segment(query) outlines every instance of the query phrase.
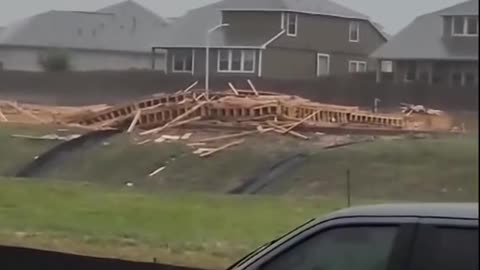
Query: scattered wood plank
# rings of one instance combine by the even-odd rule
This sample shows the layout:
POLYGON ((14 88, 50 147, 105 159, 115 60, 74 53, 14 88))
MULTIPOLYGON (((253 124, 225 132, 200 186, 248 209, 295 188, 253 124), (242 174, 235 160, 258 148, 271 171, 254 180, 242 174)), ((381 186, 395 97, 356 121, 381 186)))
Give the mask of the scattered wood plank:
POLYGON ((193 154, 197 154, 198 155, 210 152, 217 149, 214 148, 200 148, 196 150, 193 153, 193 154))
POLYGON ((1 108, 0 111, 0 118, 1 122, 8 122, 8 118, 3 114, 1 108))
POLYGON ((235 138, 242 137, 250 135, 259 133, 258 129, 253 131, 249 131, 233 134, 225 135, 214 137, 204 139, 197 141, 200 142, 209 142, 222 140, 235 138))
POLYGON ((142 141, 137 143, 137 145, 143 145, 148 143, 152 141, 149 139, 145 140, 142 141))
POLYGON ((290 127, 285 130, 284 133, 287 133, 291 131, 302 124, 309 120, 319 113, 321 112, 321 110, 317 110, 317 111, 313 113, 307 117, 296 123, 290 127))
POLYGON ((170 126, 172 128, 179 127, 193 122, 201 120, 202 118, 203 117, 199 116, 197 117, 196 117, 182 121, 176 123, 170 126))
POLYGON ((236 141, 235 141, 222 146, 213 150, 212 151, 201 154, 200 157, 208 157, 216 153, 234 146, 241 144, 245 142, 245 139, 241 139, 236 141))
POLYGON ((205 97, 206 97, 206 93, 202 93, 200 96, 193 98, 196 100, 194 101, 198 101, 205 97))
POLYGON ((198 83, 198 81, 195 81, 194 83, 189 86, 189 87, 184 90, 183 89, 183 93, 189 93, 198 83))
POLYGON ((233 91, 236 96, 240 95, 239 94, 239 93, 235 87, 234 87, 232 83, 228 83, 228 85, 232 91, 233 91))
POLYGON ((152 177, 156 175, 166 169, 166 168, 167 167, 163 166, 149 174, 149 177, 152 177))
POLYGON ((22 114, 26 115, 27 116, 34 120, 38 121, 40 123, 44 123, 46 122, 42 119, 36 116, 30 112, 26 110, 25 110, 16 104, 17 103, 11 102, 7 102, 8 105, 12 107, 16 110, 22 114))
POLYGON ((140 110, 138 110, 137 113, 136 113, 134 118, 127 131, 127 133, 129 133, 133 132, 134 129, 140 119, 142 111, 140 110))
POLYGON ((172 135, 163 135, 160 137, 166 140, 175 141, 181 140, 180 139, 181 137, 180 136, 172 135))
POLYGON ((249 78, 247 81, 252 90, 256 96, 259 96, 259 94, 257 90, 249 78))
POLYGON ((205 143, 191 143, 187 144, 187 146, 194 147, 200 146, 204 146, 207 144, 205 143))
POLYGON ((187 133, 183 135, 183 137, 182 135, 180 139, 182 140, 186 140, 190 139, 193 134, 194 133, 187 133))
MULTIPOLYGON (((276 124, 272 122, 269 121, 266 123, 276 129, 275 131, 278 133, 282 134, 286 134, 285 131, 287 131, 287 128, 284 127, 276 124)), ((306 140, 309 140, 309 137, 303 135, 297 132, 293 131, 288 131, 287 133, 299 138, 306 140)))
POLYGON ((199 109, 208 103, 209 102, 203 102, 199 104, 198 104, 183 114, 175 118, 175 119, 161 127, 150 130, 140 133, 141 136, 149 135, 158 133, 162 131, 176 123, 182 120, 188 116, 192 113, 199 109))

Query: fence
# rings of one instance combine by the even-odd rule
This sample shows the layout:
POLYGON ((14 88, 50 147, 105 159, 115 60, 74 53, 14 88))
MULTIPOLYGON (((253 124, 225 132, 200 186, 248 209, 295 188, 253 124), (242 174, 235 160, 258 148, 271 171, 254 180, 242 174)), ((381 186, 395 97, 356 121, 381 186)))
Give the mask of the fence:
MULTIPOLYGON (((97 72, 37 73, 4 71, 0 73, 0 98, 5 98, 38 103, 47 103, 63 105, 77 105, 97 103, 115 103, 159 92, 165 92, 170 93, 186 87, 194 81, 199 80, 198 87, 202 87, 203 78, 192 78, 191 76, 166 74, 149 71, 97 72)), ((402 102, 421 104, 432 107, 446 110, 467 111, 478 111, 478 87, 466 88, 452 88, 445 85, 405 84, 388 82, 380 84, 375 83, 375 74, 360 74, 349 76, 324 78, 313 80, 272 80, 257 78, 252 79, 258 89, 275 91, 303 96, 316 101, 366 107, 372 107, 375 98, 381 99, 380 107, 388 108, 396 107, 402 102)), ((238 88, 249 89, 246 79, 232 76, 221 76, 211 78, 211 89, 224 90, 228 88, 227 83, 231 82, 238 88)))

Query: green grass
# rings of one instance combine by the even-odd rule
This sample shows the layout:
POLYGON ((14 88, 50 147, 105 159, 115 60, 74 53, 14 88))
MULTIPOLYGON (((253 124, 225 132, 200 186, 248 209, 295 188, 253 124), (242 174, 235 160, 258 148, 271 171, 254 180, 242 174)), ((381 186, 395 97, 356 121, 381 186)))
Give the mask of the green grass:
MULTIPOLYGON (((454 136, 414 140, 410 139, 398 140, 387 140, 379 139, 374 142, 329 150, 322 149, 320 137, 307 142, 287 137, 269 135, 249 137, 246 143, 215 155, 207 159, 202 159, 192 153, 193 149, 178 143, 135 145, 127 135, 119 135, 106 141, 110 144, 76 151, 70 158, 59 163, 46 174, 48 178, 78 181, 88 181, 120 185, 128 181, 134 182, 137 187, 159 191, 172 190, 176 191, 225 193, 240 185, 246 180, 262 173, 279 161, 295 153, 307 153, 309 156, 303 164, 292 170, 284 177, 279 177, 261 192, 269 195, 288 194, 302 196, 331 196, 336 197, 345 195, 346 170, 351 170, 351 176, 353 197, 357 199, 366 199, 461 201, 478 200, 478 136, 454 136), (165 165, 166 169, 154 177, 147 177, 151 172, 165 165)), ((10 138, 10 134, 18 133, 22 134, 41 133, 38 128, 0 127, 0 151, 9 155, 0 155, 0 175, 5 175, 12 172, 31 161, 33 157, 53 146, 52 142, 32 141, 10 138)))
POLYGON ((32 141, 10 137, 14 134, 35 136, 44 135, 52 132, 52 127, 24 125, 10 124, 0 123, 0 175, 13 174, 20 169, 27 163, 34 160, 35 156, 39 155, 54 146, 57 142, 47 141, 32 141))
POLYGON ((0 242, 4 244, 16 244, 89 254, 143 260, 150 260, 156 256, 159 261, 217 268, 223 267, 254 247, 284 233, 309 219, 342 207, 342 202, 330 199, 302 199, 275 197, 248 197, 213 195, 197 193, 148 193, 82 183, 39 180, 16 180, 0 178, 0 242))

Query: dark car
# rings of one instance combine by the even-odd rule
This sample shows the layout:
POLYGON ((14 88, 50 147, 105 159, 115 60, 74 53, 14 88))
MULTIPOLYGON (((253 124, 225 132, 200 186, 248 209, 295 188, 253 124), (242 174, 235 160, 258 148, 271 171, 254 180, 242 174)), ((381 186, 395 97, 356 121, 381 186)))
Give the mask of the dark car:
POLYGON ((259 248, 229 268, 237 270, 478 270, 478 225, 478 204, 470 203, 450 204, 404 204, 367 206, 347 209, 336 212, 325 218, 312 220, 288 234, 259 248))

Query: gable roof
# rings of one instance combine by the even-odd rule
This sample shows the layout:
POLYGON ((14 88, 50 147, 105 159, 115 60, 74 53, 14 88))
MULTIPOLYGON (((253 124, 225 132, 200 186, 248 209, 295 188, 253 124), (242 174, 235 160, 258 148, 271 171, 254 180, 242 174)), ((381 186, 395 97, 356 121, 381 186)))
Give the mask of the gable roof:
POLYGON ((473 37, 457 39, 451 38, 444 38, 443 27, 443 19, 442 15, 447 9, 423 15, 418 17, 411 23, 397 34, 388 42, 384 44, 370 56, 381 59, 402 60, 422 59, 427 60, 478 60, 478 37, 473 37))
POLYGON ((273 11, 288 11, 312 14, 333 16, 347 18, 364 19, 368 21, 369 17, 346 7, 329 0, 243 0, 241 1, 233 1, 226 7, 222 10, 250 10, 273 11))
POLYGON ((167 24, 162 18, 132 1, 125 1, 99 10, 95 12, 73 11, 51 11, 39 14, 9 25, 0 37, 0 46, 48 47, 76 49, 121 51, 132 52, 150 52, 152 44, 163 32, 167 24))
POLYGON ((463 2, 453 6, 449 7, 438 12, 439 15, 444 16, 451 16, 472 15, 477 15, 478 17, 479 9, 479 1, 477 0, 468 0, 470 1, 463 2))
MULTIPOLYGON (((176 48, 181 47, 192 48, 201 48, 206 46, 206 40, 205 35, 208 30, 220 24, 222 17, 222 11, 286 11, 310 14, 332 16, 364 20, 368 20, 377 31, 386 39, 388 38, 378 25, 370 21, 367 16, 340 5, 330 0, 224 0, 189 11, 182 17, 178 18, 168 26, 165 34, 155 47, 162 48, 176 48)), ((245 33, 245 36, 239 37, 240 33, 229 34, 229 28, 222 28, 211 34, 210 43, 210 47, 225 47, 262 48, 267 43, 277 37, 281 30, 260 36, 253 36, 249 33, 245 33)))

